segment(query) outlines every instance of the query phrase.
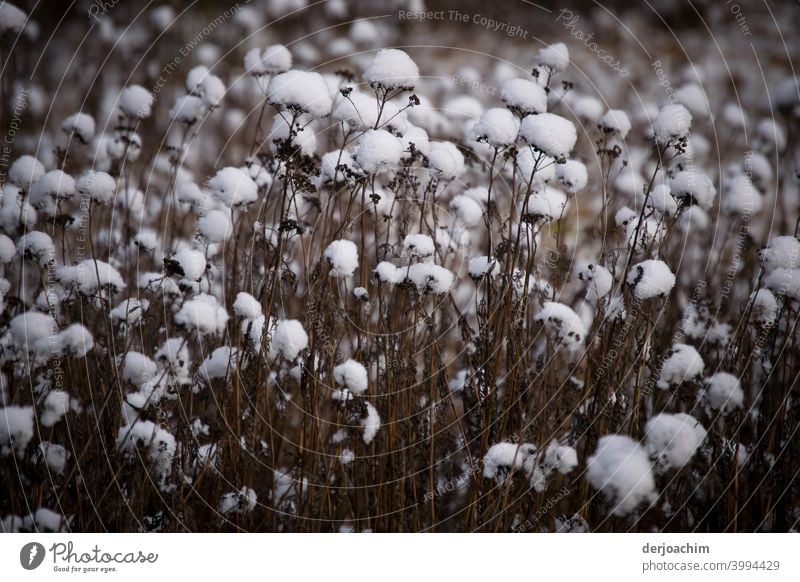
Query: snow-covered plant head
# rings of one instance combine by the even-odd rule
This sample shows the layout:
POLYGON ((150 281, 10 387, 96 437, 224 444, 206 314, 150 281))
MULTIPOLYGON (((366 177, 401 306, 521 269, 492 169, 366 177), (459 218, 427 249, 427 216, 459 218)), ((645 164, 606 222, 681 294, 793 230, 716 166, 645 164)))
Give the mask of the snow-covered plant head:
POLYGON ((502 19, 455 3, 270 0, 174 8, 170 3, 85 2, 90 16, 49 3, 0 1, 1 76, 0 145, 0 531, 538 532, 793 531, 800 529, 800 485, 796 476, 800 426, 800 109, 796 41, 785 29, 798 19, 793 2, 742 3, 705 3, 699 15, 676 2, 618 3, 579 13, 569 6, 547 13, 528 2, 504 3, 502 19))

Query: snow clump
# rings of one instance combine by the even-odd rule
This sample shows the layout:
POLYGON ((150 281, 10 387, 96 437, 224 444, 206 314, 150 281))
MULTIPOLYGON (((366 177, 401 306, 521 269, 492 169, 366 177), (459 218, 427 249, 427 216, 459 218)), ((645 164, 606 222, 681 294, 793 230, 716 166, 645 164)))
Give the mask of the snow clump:
POLYGON ((657 495, 652 469, 647 453, 641 445, 627 436, 614 434, 600 438, 596 451, 587 461, 587 478, 592 486, 603 493, 610 505, 612 515, 625 517, 641 506, 655 502, 657 495))

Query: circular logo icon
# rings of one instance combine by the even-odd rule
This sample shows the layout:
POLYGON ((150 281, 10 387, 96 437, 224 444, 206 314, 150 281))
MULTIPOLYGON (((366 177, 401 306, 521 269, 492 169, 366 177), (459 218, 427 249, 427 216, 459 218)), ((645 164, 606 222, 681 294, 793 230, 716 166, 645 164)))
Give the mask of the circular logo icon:
POLYGON ((23 546, 20 552, 20 562, 23 568, 27 570, 33 570, 41 565, 45 557, 45 549, 42 544, 35 542, 30 542, 23 546))

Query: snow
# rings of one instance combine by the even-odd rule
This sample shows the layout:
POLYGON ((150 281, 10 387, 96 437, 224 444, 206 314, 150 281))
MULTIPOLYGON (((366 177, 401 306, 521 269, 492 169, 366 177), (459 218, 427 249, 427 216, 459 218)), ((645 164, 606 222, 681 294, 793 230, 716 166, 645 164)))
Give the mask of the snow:
POLYGON ((485 256, 477 256, 469 259, 468 264, 468 272, 470 277, 476 281, 487 276, 498 275, 500 268, 496 258, 485 256))
POLYGON ((177 443, 174 436, 166 430, 151 421, 140 420, 129 426, 125 425, 120 427, 116 440, 116 447, 131 458, 138 458, 135 452, 138 448, 143 450, 162 484, 166 481, 171 471, 173 461, 177 448, 177 443))
POLYGON ((318 118, 326 117, 331 111, 333 103, 325 81, 322 76, 317 73, 295 70, 289 70, 272 78, 267 90, 267 101, 280 109, 288 109, 294 111, 307 113, 313 117, 318 118))
POLYGON ((187 94, 176 98, 169 113, 171 120, 176 123, 190 126, 197 122, 206 112, 206 106, 201 98, 191 94, 187 94))
POLYGON ((189 362, 189 353, 184 338, 168 338, 157 351, 155 355, 155 360, 173 371, 178 371, 188 366, 189 362))
POLYGON ((94 119, 91 115, 81 112, 69 116, 62 122, 61 129, 69 136, 74 136, 80 140, 83 144, 89 144, 94 136, 96 128, 94 119))
POLYGON ((347 465, 351 463, 355 460, 355 453, 350 449, 343 449, 339 457, 340 462, 344 465, 347 465))
POLYGON ((49 442, 41 442, 38 448, 38 454, 40 458, 47 466, 48 470, 58 475, 62 475, 66 466, 66 464, 72 453, 66 450, 64 446, 49 442))
POLYGON ((545 186, 537 191, 529 198, 527 208, 527 213, 531 214, 535 219, 547 221, 558 220, 564 216, 565 210, 568 203, 567 196, 560 190, 545 186))
POLYGON ((351 277, 359 265, 358 248, 354 242, 346 240, 337 240, 330 243, 324 252, 324 256, 328 261, 331 267, 330 275, 338 278, 351 277))
POLYGON ((42 426, 49 428, 60 422, 63 417, 69 412, 71 399, 68 392, 61 390, 51 390, 47 395, 42 404, 40 416, 40 422, 42 426))
POLYGON ((779 307, 775 295, 768 289, 762 288, 753 292, 749 298, 752 303, 751 318, 760 325, 768 327, 775 323, 779 307))
POLYGON ((718 372, 705 380, 705 388, 701 396, 702 401, 713 410, 718 410, 722 415, 726 415, 743 406, 744 400, 744 393, 738 378, 732 374, 725 372, 718 372))
POLYGON ((197 373, 206 383, 219 378, 226 378, 231 370, 237 366, 238 349, 227 346, 222 346, 215 349, 203 362, 200 366, 197 373))
POLYGON ((676 139, 687 138, 691 127, 692 119, 691 113, 682 104, 674 103, 662 107, 652 124, 654 134, 656 141, 660 144, 666 144, 676 139))
POLYGON ((155 98, 153 94, 143 87, 139 85, 131 85, 123 90, 119 99, 119 106, 121 111, 128 117, 135 120, 141 120, 150 116, 152 112, 152 108, 155 98))
POLYGON ((413 261, 424 261, 433 259, 435 251, 435 245, 433 240, 430 236, 423 234, 409 234, 404 239, 402 245, 403 256, 407 256, 413 261))
POLYGON ((509 109, 497 108, 491 108, 484 113, 476 124, 472 127, 471 134, 472 138, 479 142, 485 142, 495 148, 499 148, 511 146, 516 140, 519 129, 519 121, 509 109))
POLYGON ((362 437, 365 445, 369 445, 374 439, 381 425, 381 419, 377 410, 368 402, 365 402, 366 414, 360 423, 363 429, 362 437))
POLYGON ((23 155, 15 160, 8 171, 8 177, 10 181, 24 191, 29 191, 32 184, 38 181, 45 174, 45 169, 42 163, 32 156, 28 155, 23 155))
POLYGON ((373 273, 380 283, 392 285, 402 282, 405 276, 405 269, 399 269, 393 264, 387 261, 384 261, 379 263, 373 271, 373 273))
POLYGON ((743 169, 746 173, 748 168, 750 176, 756 186, 763 190, 767 189, 772 181, 773 175, 772 163, 762 154, 758 152, 751 152, 749 159, 749 169, 746 161, 743 165, 743 169))
POLYGON ((49 351, 48 341, 55 336, 57 328, 55 320, 49 315, 33 311, 28 311, 12 318, 9 324, 9 331, 16 347, 21 350, 28 352, 38 351, 43 344, 49 351))
POLYGON ((586 297, 589 302, 596 302, 609 294, 613 286, 613 277, 610 271, 603 266, 592 263, 585 263, 577 265, 576 272, 579 279, 587 284, 587 292, 586 297))
POLYGON ((571 193, 576 193, 581 190, 587 185, 588 179, 588 173, 586 167, 582 162, 575 160, 567 160, 564 164, 555 164, 555 170, 558 181, 571 193))
POLYGON ((778 236, 771 239, 765 247, 759 251, 759 255, 764 271, 767 275, 778 269, 796 269, 800 268, 800 240, 792 236, 778 236))
POLYGON ((537 63, 541 66, 547 67, 555 73, 563 72, 569 64, 569 52, 567 46, 563 43, 555 43, 543 48, 538 51, 537 59, 537 63))
POLYGON ((705 364, 701 356, 693 346, 685 344, 677 343, 671 348, 669 357, 663 362, 657 384, 658 388, 665 390, 693 380, 699 377, 703 372, 705 364))
POLYGON ((134 351, 130 351, 126 353, 122 362, 122 377, 124 381, 138 387, 143 384, 155 378, 157 371, 157 364, 147 356, 139 352, 134 351))
POLYGON ((613 515, 625 517, 641 506, 654 503, 658 496, 650 463, 646 451, 639 443, 624 435, 606 435, 599 440, 596 452, 587 460, 587 478, 593 487, 603 493, 612 507, 611 511, 613 515))
POLYGON ((575 145, 577 138, 575 126, 567 119, 551 113, 544 113, 537 115, 531 115, 524 118, 521 123, 519 134, 528 144, 543 152, 547 155, 557 159, 563 159, 569 154, 575 145))
POLYGON ((206 272, 208 265, 206 258, 201 252, 191 249, 185 249, 164 260, 166 266, 175 274, 190 281, 199 281, 206 272))
POLYGON ((247 73, 254 76, 273 75, 285 72, 291 69, 292 65, 292 56, 289 50, 283 45, 275 44, 262 49, 256 48, 250 50, 245 56, 244 65, 247 73))
POLYGON ((41 533, 60 533, 68 531, 69 527, 69 519, 62 515, 56 512, 46 508, 41 507, 24 519, 24 529, 41 533))
POLYGON ((617 135, 622 139, 626 138, 631 128, 631 124, 630 120, 625 112, 620 110, 609 109, 598 121, 598 127, 607 134, 617 135))
POLYGON ((748 116, 736 103, 728 103, 723 107, 722 120, 726 125, 736 129, 742 129, 746 127, 748 123, 748 116))
POLYGON ((652 189, 647 199, 647 206, 656 210, 667 216, 671 217, 678 213, 678 206, 676 200, 671 194, 669 185, 665 184, 656 184, 652 189))
POLYGON ((615 189, 627 199, 637 200, 641 195, 646 184, 644 179, 640 172, 633 167, 629 165, 622 168, 613 179, 613 185, 615 189))
POLYGON ((219 107, 227 91, 225 84, 220 78, 212 74, 208 74, 201 81, 198 91, 205 107, 210 110, 215 109, 219 107))
POLYGON ((225 309, 214 296, 206 294, 199 294, 192 299, 185 301, 174 317, 176 324, 183 326, 186 330, 199 336, 210 336, 221 335, 225 332, 228 319, 228 315, 225 309))
POLYGON ((0 409, 0 455, 5 457, 14 453, 18 458, 22 458, 29 443, 34 438, 34 412, 32 407, 8 406, 0 409))
POLYGON ((227 167, 218 171, 215 175, 209 182, 209 187, 212 193, 212 196, 229 208, 245 204, 249 204, 257 200, 258 187, 255 182, 251 179, 247 172, 241 169, 233 167, 227 167))
POLYGON ((598 99, 594 97, 586 95, 575 97, 571 105, 572 111, 577 117, 589 122, 597 123, 604 111, 603 103, 598 99))
POLYGON ((554 181, 557 177, 556 172, 556 162, 551 158, 538 151, 535 154, 530 147, 524 147, 518 151, 516 160, 521 181, 527 186, 529 183, 533 186, 540 187, 547 183, 554 181))
POLYGON ((83 358, 94 346, 94 342, 93 337, 86 327, 80 324, 71 324, 55 336, 53 344, 54 351, 53 356, 66 355, 78 358, 83 358))
POLYGON ((249 513, 253 511, 257 504, 257 494, 253 489, 243 486, 240 490, 224 494, 221 498, 218 506, 220 514, 225 515, 240 513, 249 513))
POLYGON ((635 297, 640 300, 644 300, 662 296, 667 296, 675 285, 676 278, 664 261, 656 260, 646 260, 631 267, 628 273, 626 281, 632 288, 635 297))
POLYGON ((744 174, 737 174, 733 178, 729 179, 725 185, 722 197, 722 205, 723 209, 727 214, 738 215, 752 215, 757 213, 761 210, 763 203, 761 194, 755 187, 750 179, 744 174))
POLYGON ((562 303, 554 302, 544 302, 542 308, 534 317, 535 321, 542 322, 549 338, 556 343, 571 351, 581 348, 588 333, 587 329, 580 317, 568 306, 562 303))
POLYGON ((254 297, 248 293, 239 291, 233 304, 233 308, 236 315, 245 319, 250 322, 253 321, 263 314, 260 302, 254 297))
POLYGON ((462 194, 454 197, 450 202, 449 207, 453 212, 460 223, 466 228, 473 228, 483 223, 483 219, 484 211, 482 206, 471 197, 462 194))
POLYGON ((0 209, 0 229, 10 235, 14 234, 21 227, 27 231, 32 230, 37 218, 37 214, 33 208, 26 202, 21 203, 18 197, 19 189, 6 183, 4 190, 5 194, 2 199, 3 206, 0 209))
POLYGON ((472 120, 478 119, 485 109, 483 105, 477 98, 467 95, 460 95, 446 101, 442 110, 451 118, 461 121, 465 119, 472 120))
POLYGON ((114 178, 107 173, 102 171, 89 170, 82 176, 78 180, 76 186, 78 192, 82 195, 97 203, 105 204, 109 202, 113 199, 116 189, 116 182, 114 178))
POLYGON ((87 259, 73 266, 60 267, 56 269, 56 278, 65 288, 74 288, 84 295, 89 296, 93 295, 104 289, 109 289, 113 293, 117 293, 125 289, 125 284, 119 272, 109 264, 102 261, 96 261, 92 259, 87 259))
POLYGON ((424 294, 428 292, 435 294, 443 294, 448 292, 453 287, 455 280, 454 274, 445 268, 431 263, 416 263, 407 268, 402 270, 405 274, 406 279, 415 285, 419 294, 424 294))
POLYGON ((481 205, 481 208, 486 208, 489 203, 489 195, 488 188, 481 186, 470 188, 464 191, 463 195, 477 202, 481 205))
POLYGON ((713 184, 707 175, 698 172, 692 169, 678 172, 670 181, 670 188, 673 196, 679 199, 686 198, 687 205, 696 204, 704 210, 708 211, 713 205, 714 199, 716 195, 716 190, 713 184))
POLYGON ((761 119, 756 128, 757 139, 770 149, 781 153, 786 147, 787 140, 785 130, 772 118, 761 119))
POLYGON ((366 368, 357 361, 351 359, 334 367, 333 373, 333 377, 336 384, 347 389, 353 394, 357 396, 365 392, 368 387, 368 377, 366 368))
POLYGON ((355 154, 355 159, 364 171, 369 174, 397 167, 402 157, 402 145, 400 140, 387 131, 380 130, 369 130, 359 138, 355 154))
POLYGON ((537 492, 546 491, 550 477, 555 470, 564 475, 569 473, 578 465, 577 452, 573 447, 559 445, 557 441, 553 440, 544 451, 540 450, 534 452, 530 449, 536 448, 531 445, 527 445, 527 453, 523 466, 528 477, 532 488, 537 492))
POLYGON ((291 362, 295 360, 301 351, 305 349, 308 345, 308 336, 299 320, 282 320, 278 322, 272 335, 270 347, 270 357, 273 358, 279 354, 285 359, 291 362))
POLYGON ((17 35, 23 31, 28 20, 28 15, 16 6, 7 1, 5 1, 0 4, 0 33, 12 35, 17 35))
POLYGON ((373 87, 379 87, 392 90, 397 89, 413 89, 419 79, 419 70, 416 64, 404 51, 397 49, 383 49, 378 52, 365 70, 363 76, 366 82, 373 87))
POLYGON ((431 146, 427 131, 422 128, 413 126, 409 126, 400 139, 405 158, 409 157, 408 152, 413 144, 414 150, 425 156, 429 155, 431 146))
POLYGON ((232 236, 233 232, 233 225, 228 211, 212 210, 200 218, 197 222, 197 227, 200 234, 211 244, 218 243, 222 243, 232 236))
POLYGON ((428 154, 427 155, 429 167, 436 173, 440 175, 444 178, 457 178, 465 171, 465 163, 464 156, 454 144, 450 142, 437 141, 432 143, 428 154))
POLYGON ((706 431, 696 419, 687 414, 673 414, 663 413, 654 416, 648 420, 645 429, 645 446, 649 455, 655 459, 655 466, 660 473, 670 470, 679 470, 689 462, 706 437, 706 431))
POLYGON ((201 97, 201 85, 203 81, 209 74, 209 68, 203 65, 199 65, 192 68, 187 74, 185 85, 187 92, 201 97))
POLYGON ((679 224, 682 230, 692 232, 701 231, 708 228, 711 219, 706 211, 697 206, 691 206, 682 211, 679 218, 679 224))
POLYGON ((26 234, 19 238, 17 245, 17 253, 26 259, 32 261, 40 266, 44 266, 54 260, 55 256, 55 248, 52 239, 46 233, 39 231, 34 231, 26 234))
POLYGON ((483 474, 484 478, 491 479, 503 480, 506 472, 513 468, 521 468, 528 454, 537 448, 532 445, 520 444, 504 442, 491 445, 483 459, 483 474))
POLYGON ((586 533, 590 532, 589 526, 585 519, 580 514, 576 513, 571 516, 566 514, 559 515, 555 517, 555 522, 556 528, 555 533, 586 533))
POLYGON ((309 125, 311 119, 307 114, 302 114, 293 123, 291 129, 289 124, 293 122, 287 115, 279 115, 274 117, 273 124, 269 134, 268 139, 272 153, 276 154, 280 151, 280 147, 290 143, 293 152, 296 148, 302 154, 308 156, 313 156, 317 148, 317 142, 316 135, 309 125))
POLYGON ((524 117, 531 114, 537 114, 547 112, 547 95, 545 91, 539 84, 527 79, 512 79, 504 84, 501 91, 501 99, 510 109, 524 117))
POLYGON ((44 209, 46 214, 51 216, 55 214, 57 208, 55 203, 59 200, 69 200, 75 193, 75 181, 70 175, 65 173, 60 170, 51 170, 38 179, 31 187, 30 196, 29 200, 32 206, 37 209, 44 209))
POLYGON ((796 301, 800 301, 800 268, 778 268, 771 271, 764 279, 764 286, 779 296, 788 296, 796 301))
POLYGON ((691 113, 695 118, 706 118, 710 114, 708 102, 705 94, 702 88, 697 83, 691 83, 678 88, 675 92, 675 96, 680 104, 684 105, 691 113))
POLYGON ((246 53, 244 59, 244 68, 246 73, 253 76, 258 77, 268 74, 268 70, 263 60, 263 52, 261 48, 253 48, 246 53))
POLYGON ((16 253, 16 247, 12 239, 4 234, 0 234, 0 264, 6 264, 13 259, 16 253))
POLYGON ((380 103, 376 101, 375 97, 359 91, 351 91, 347 97, 339 96, 333 109, 332 115, 333 119, 346 123, 349 129, 363 131, 377 128, 381 120, 385 122, 400 110, 391 102, 386 103, 382 112, 380 103), (390 114, 390 109, 395 109, 390 114))
POLYGON ((332 184, 335 179, 337 183, 349 181, 350 177, 359 173, 355 161, 347 150, 334 150, 323 155, 321 159, 320 168, 320 180, 322 184, 332 184))

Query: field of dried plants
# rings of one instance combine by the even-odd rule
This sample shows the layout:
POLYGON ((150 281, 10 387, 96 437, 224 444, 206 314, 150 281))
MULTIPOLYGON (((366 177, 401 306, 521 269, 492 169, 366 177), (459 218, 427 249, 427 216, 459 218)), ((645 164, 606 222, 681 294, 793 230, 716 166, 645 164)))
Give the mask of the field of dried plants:
POLYGON ((729 3, 654 3, 655 7, 522 5, 494 14, 478 3, 255 1, 176 8, 93 2, 69 9, 62 20, 39 6, 0 4, 2 103, 0 170, 0 531, 559 532, 794 532, 800 521, 800 328, 800 90, 795 75, 797 10, 788 2, 733 10, 729 3))

